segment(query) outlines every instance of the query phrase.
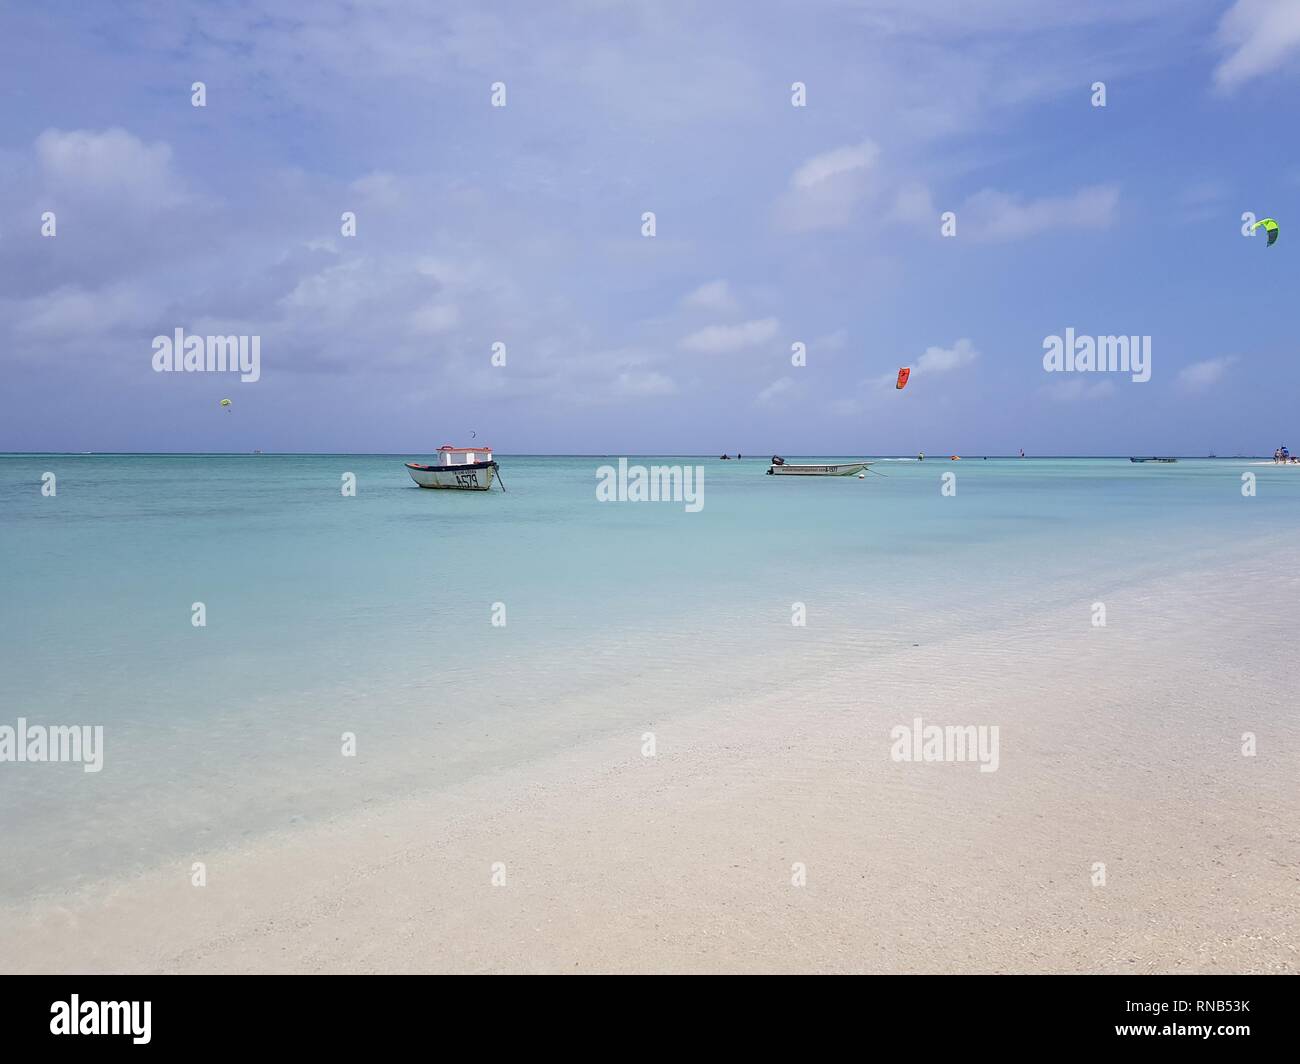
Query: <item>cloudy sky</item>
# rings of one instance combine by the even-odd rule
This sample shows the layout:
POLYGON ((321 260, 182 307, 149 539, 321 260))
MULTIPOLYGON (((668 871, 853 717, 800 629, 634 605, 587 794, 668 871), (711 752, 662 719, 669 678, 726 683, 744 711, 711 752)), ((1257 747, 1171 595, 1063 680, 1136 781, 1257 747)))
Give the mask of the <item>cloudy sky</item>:
POLYGON ((504 453, 911 453, 1260 453, 1300 439, 1296 254, 1300 251, 1300 2, 1288 0, 884 0, 572 0, 430 4, 421 0, 50 3, 0 7, 0 450, 345 451, 421 453, 474 432, 504 453), (1070 327, 1080 334, 1152 336, 1152 380, 1044 372, 1043 339, 1070 327), (152 371, 153 337, 186 333, 261 336, 261 380, 152 371), (1282 223, 1277 246, 1241 236, 1246 211, 1282 223), (902 365, 914 368, 905 393, 891 386, 902 365), (956 213, 956 236, 941 236, 942 212, 956 213), (806 84, 806 107, 791 106, 793 83, 806 84), (206 107, 192 106, 192 83, 205 83, 206 107), (355 212, 356 236, 342 235, 342 212, 355 212), (42 213, 54 212, 56 236, 42 236, 42 213), (1105 82, 1106 107, 1093 106, 1094 82, 1105 82), (806 346, 806 365, 791 365, 792 344, 806 346), (505 107, 492 106, 493 83, 505 85, 505 107))

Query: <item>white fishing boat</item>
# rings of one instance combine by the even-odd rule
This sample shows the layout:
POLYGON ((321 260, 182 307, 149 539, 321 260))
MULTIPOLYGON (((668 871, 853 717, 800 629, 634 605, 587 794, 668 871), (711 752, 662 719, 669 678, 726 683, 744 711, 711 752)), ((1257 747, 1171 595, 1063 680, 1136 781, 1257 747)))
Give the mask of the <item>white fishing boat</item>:
POLYGON ((473 490, 486 491, 491 487, 495 475, 499 478, 499 464, 493 459, 491 447, 478 447, 460 448, 447 444, 439 448, 437 462, 430 464, 411 462, 404 463, 411 477, 421 488, 473 490))
POLYGON ((790 464, 779 456, 773 456, 772 463, 767 471, 768 475, 817 476, 852 476, 865 470, 872 463, 862 462, 823 464, 790 464))

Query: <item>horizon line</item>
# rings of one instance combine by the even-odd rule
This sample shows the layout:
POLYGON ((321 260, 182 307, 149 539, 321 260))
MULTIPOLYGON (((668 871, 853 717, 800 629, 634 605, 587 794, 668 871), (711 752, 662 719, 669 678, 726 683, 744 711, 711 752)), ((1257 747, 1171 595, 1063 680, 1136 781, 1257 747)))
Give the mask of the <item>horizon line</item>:
MULTIPOLYGON (((411 453, 433 453, 437 452, 262 451, 0 451, 0 457, 36 457, 49 455, 67 457, 317 457, 337 456, 400 458, 411 453)), ((1042 460, 1049 459, 1118 459, 1164 457, 1187 459, 1236 459, 1249 458, 1272 459, 1272 454, 1169 454, 1155 455, 1119 453, 1115 454, 1043 454, 1033 455, 972 453, 961 457, 984 459, 1042 460)), ((770 461, 770 457, 753 456, 749 459, 731 455, 726 458, 709 453, 635 452, 513 452, 484 448, 497 455, 526 458, 584 458, 639 457, 700 458, 709 460, 770 461)), ((925 454, 936 461, 955 457, 941 452, 912 452, 903 454, 859 453, 858 457, 888 459, 917 459, 918 454, 925 454)), ((829 452, 820 454, 790 451, 785 453, 794 457, 819 458, 845 458, 852 452, 829 452)))

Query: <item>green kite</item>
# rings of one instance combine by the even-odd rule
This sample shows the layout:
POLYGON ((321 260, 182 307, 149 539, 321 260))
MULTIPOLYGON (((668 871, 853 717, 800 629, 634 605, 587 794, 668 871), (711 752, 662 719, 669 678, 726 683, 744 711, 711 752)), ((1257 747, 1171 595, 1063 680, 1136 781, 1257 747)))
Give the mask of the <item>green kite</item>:
POLYGON ((1255 223, 1251 228, 1252 232, 1262 226, 1266 229, 1268 236, 1266 247, 1271 247, 1276 241, 1278 237, 1279 229, 1278 223, 1272 218, 1267 218, 1255 223))

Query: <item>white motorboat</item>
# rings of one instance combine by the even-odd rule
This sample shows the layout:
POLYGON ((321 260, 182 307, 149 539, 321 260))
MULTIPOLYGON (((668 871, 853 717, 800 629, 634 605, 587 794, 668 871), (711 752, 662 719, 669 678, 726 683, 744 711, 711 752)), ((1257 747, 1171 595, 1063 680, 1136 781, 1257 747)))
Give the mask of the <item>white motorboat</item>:
POLYGON ((439 448, 437 462, 430 464, 411 462, 404 463, 411 477, 421 488, 472 490, 487 491, 491 486, 495 475, 499 478, 499 464, 493 459, 491 447, 460 448, 447 444, 439 448))
POLYGON ((833 463, 829 464, 790 464, 779 456, 773 456, 772 463, 767 471, 768 475, 813 476, 852 476, 865 470, 871 464, 867 462, 833 463))

